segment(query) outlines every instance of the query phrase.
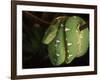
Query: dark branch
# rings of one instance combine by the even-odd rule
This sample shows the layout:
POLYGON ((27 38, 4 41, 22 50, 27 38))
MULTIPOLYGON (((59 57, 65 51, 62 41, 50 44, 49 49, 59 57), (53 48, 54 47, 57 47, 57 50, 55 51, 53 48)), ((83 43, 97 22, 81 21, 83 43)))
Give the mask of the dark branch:
POLYGON ((82 25, 79 27, 80 31, 83 30, 89 26, 89 24, 87 23, 83 25, 82 25))
POLYGON ((43 23, 47 24, 51 24, 49 22, 45 21, 42 19, 41 19, 29 12, 23 12, 26 14, 31 17, 33 17, 33 18, 38 20, 43 23))

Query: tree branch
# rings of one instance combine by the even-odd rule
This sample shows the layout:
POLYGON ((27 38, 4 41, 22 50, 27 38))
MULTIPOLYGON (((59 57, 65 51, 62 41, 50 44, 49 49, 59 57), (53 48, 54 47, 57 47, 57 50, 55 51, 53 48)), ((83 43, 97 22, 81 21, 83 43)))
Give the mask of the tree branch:
POLYGON ((36 19, 45 24, 51 24, 49 22, 42 20, 44 19, 39 18, 31 13, 29 12, 24 12, 24 13, 33 18, 36 19))

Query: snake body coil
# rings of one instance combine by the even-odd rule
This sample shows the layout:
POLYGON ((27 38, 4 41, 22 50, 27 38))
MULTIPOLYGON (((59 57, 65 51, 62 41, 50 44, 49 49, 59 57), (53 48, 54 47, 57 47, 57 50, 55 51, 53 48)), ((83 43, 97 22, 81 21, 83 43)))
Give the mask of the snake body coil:
POLYGON ((68 17, 64 16, 66 17, 56 18, 54 21, 47 30, 45 34, 43 39, 43 43, 48 45, 48 50, 50 59, 52 64, 56 66, 58 66, 64 63, 68 64, 72 62, 75 58, 83 56, 87 51, 88 50, 89 38, 89 31, 87 26, 85 29, 84 29, 80 31, 80 29, 79 29, 81 25, 85 25, 86 23, 82 18, 77 16, 68 17))

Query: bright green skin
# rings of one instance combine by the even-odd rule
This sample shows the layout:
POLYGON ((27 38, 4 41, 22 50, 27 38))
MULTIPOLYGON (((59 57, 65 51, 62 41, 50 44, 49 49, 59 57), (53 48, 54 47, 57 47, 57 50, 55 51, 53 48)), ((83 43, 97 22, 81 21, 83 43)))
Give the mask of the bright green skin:
POLYGON ((48 48, 50 60, 53 65, 58 66, 64 63, 68 64, 72 62, 76 57, 80 57, 84 55, 88 49, 89 39, 89 33, 88 28, 83 29, 85 30, 80 31, 79 29, 80 25, 83 25, 87 23, 81 18, 77 16, 73 16, 68 18, 67 17, 58 19, 57 21, 56 18, 47 30, 45 34, 43 39, 43 43, 48 44, 48 48), (62 28, 61 24, 64 25, 62 28), (57 41, 58 39, 58 43, 57 41), (71 45, 68 45, 69 44, 71 45))
POLYGON ((61 20, 54 19, 51 24, 49 28, 47 30, 43 38, 43 41, 41 41, 45 44, 48 44, 55 38, 58 28, 60 21, 61 20))
POLYGON ((50 58, 52 64, 58 66, 62 64, 63 62, 64 64, 65 58, 65 54, 66 54, 65 50, 64 37, 63 29, 65 28, 61 27, 58 29, 58 32, 54 40, 48 45, 48 49, 50 58), (57 43, 57 41, 58 41, 58 42, 57 43))
POLYGON ((81 31, 79 29, 80 25, 84 25, 85 23, 85 21, 81 18, 77 16, 72 16, 74 17, 70 17, 67 21, 66 19, 65 28, 66 29, 67 28, 70 30, 66 31, 65 30, 66 36, 66 40, 67 38, 66 42, 67 48, 67 57, 65 62, 68 64, 72 62, 74 58, 79 57, 85 54, 88 48, 88 28, 85 29, 81 31), (69 46, 67 44, 70 43, 72 44, 69 46))
POLYGON ((77 57, 81 57, 82 56, 87 52, 89 45, 89 32, 87 27, 86 29, 85 29, 80 32, 81 36, 83 36, 83 38, 80 38, 80 44, 81 44, 79 49, 80 49, 78 53, 77 52, 77 57))

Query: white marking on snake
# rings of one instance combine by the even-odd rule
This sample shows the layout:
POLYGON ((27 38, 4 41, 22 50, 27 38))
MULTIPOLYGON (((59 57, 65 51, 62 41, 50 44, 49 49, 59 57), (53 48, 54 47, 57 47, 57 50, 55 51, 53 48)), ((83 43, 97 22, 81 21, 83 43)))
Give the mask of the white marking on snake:
POLYGON ((58 54, 56 54, 56 56, 61 56, 58 54))
POLYGON ((68 58, 72 57, 72 55, 69 55, 68 58))
POLYGON ((73 18, 78 18, 75 16, 73 16, 73 18))
POLYGON ((69 50, 66 51, 69 52, 69 50))
POLYGON ((65 31, 69 31, 70 29, 69 28, 65 28, 65 31))
POLYGON ((67 43, 68 46, 71 46, 73 44, 71 43, 67 43))
POLYGON ((62 25, 61 23, 61 27, 64 27, 63 23, 62 25))
POLYGON ((56 40, 57 43, 61 42, 59 41, 61 40, 56 40))

